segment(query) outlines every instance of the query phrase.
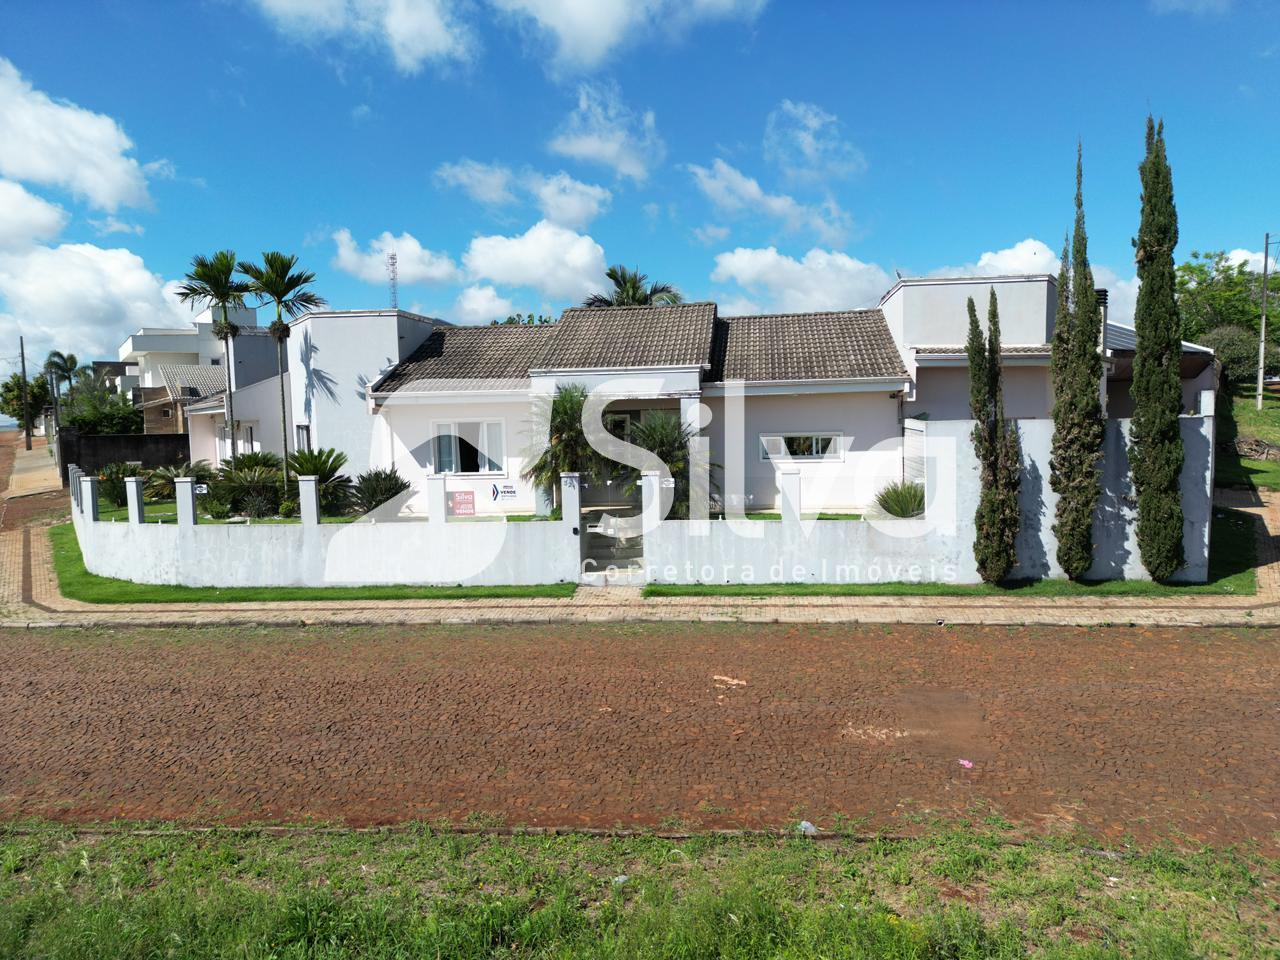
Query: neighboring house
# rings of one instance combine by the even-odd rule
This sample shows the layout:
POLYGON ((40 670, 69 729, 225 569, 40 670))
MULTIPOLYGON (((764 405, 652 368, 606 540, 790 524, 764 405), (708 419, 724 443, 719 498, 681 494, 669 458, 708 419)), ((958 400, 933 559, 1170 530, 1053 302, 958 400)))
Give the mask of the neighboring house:
MULTIPOLYGON (((281 402, 278 376, 273 376, 233 392, 233 403, 237 427, 236 434, 237 453, 265 451, 281 454, 283 450, 281 427, 281 402)), ((226 390, 219 389, 190 404, 186 409, 191 461, 205 460, 217 465, 231 456, 231 438, 226 426, 226 390)), ((286 399, 289 393, 289 374, 284 374, 286 399)), ((291 424, 291 412, 286 402, 285 413, 291 424)))
POLYGON ((135 405, 142 410, 144 417, 144 434, 179 434, 187 432, 187 411, 188 404, 223 388, 224 379, 223 366, 165 363, 158 365, 159 386, 136 388, 135 405))
MULTIPOLYGON (((448 475, 447 490, 464 495, 478 513, 523 513, 538 508, 538 493, 520 476, 546 438, 532 435, 538 399, 572 383, 617 394, 605 410, 605 426, 621 438, 654 410, 670 410, 708 437, 713 466, 740 457, 745 477, 743 490, 721 490, 722 497, 751 509, 777 509, 777 466, 783 455, 800 476, 802 502, 813 510, 864 511, 884 485, 907 474, 907 420, 968 420, 967 297, 973 297, 985 326, 988 292, 994 286, 1000 303, 1007 415, 1021 419, 1048 419, 1052 412, 1050 357, 1056 299, 1056 279, 1046 276, 899 280, 875 309, 720 318, 714 302, 646 307, 568 309, 552 327, 452 327, 436 320, 419 347, 367 388, 373 423, 364 427, 371 456, 358 466, 394 466, 420 491, 429 475, 448 475)), ((1111 416, 1127 415, 1133 329, 1107 323, 1105 353, 1111 416)), ((1184 391, 1190 412, 1217 375, 1211 351, 1187 343, 1184 347, 1184 391)), ((585 504, 635 500, 599 484, 582 492, 585 504)))
MULTIPOLYGON (((219 390, 226 389, 222 342, 213 334, 215 311, 211 308, 197 315, 188 327, 164 328, 142 328, 124 341, 119 350, 119 363, 123 365, 123 373, 116 378, 118 392, 128 396, 144 413, 144 431, 148 433, 181 433, 187 431, 181 401, 195 399, 184 392, 174 392, 174 384, 166 382, 162 370, 166 367, 197 367, 215 371, 220 379, 219 390)), ((245 387, 276 375, 276 347, 267 330, 258 326, 255 308, 230 309, 229 318, 240 327, 239 335, 231 340, 232 383, 234 388, 245 387)))

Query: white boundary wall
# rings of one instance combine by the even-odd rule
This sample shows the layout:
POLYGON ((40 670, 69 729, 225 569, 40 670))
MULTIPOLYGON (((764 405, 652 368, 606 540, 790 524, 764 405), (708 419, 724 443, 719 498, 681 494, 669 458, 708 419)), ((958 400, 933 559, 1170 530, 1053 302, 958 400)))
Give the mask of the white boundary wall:
MULTIPOLYGON (((921 421, 925 428, 925 465, 928 504, 925 519, 857 521, 796 519, 784 508, 782 521, 664 521, 645 535, 645 564, 648 583, 871 583, 904 580, 973 583, 980 581, 973 554, 974 516, 980 491, 980 475, 971 440, 973 421, 921 421)), ((1140 561, 1136 538, 1136 509, 1126 452, 1130 420, 1110 420, 1107 424, 1101 495, 1094 526, 1095 560, 1088 579, 1150 579, 1140 561)), ((1052 529, 1057 499, 1049 484, 1052 420, 1018 420, 1024 464, 1021 493, 1022 523, 1014 578, 1062 578, 1052 529)), ((1212 501, 1214 420, 1211 395, 1205 399, 1207 414, 1180 418, 1185 454, 1182 482, 1186 566, 1173 578, 1183 583, 1207 580, 1212 501)), ((785 500, 786 474, 778 477, 785 500)))
MULTIPOLYGON (((74 508, 72 513, 86 568, 98 575, 144 583, 218 587, 414 585, 530 585, 579 581, 579 548, 578 524, 567 521, 502 522, 493 521, 317 523, 317 512, 303 504, 303 522, 278 524, 95 522, 90 511, 74 508)), ((96 495, 96 479, 72 475, 73 490, 83 485, 76 500, 88 506, 96 495)), ((565 516, 576 517, 577 482, 567 477, 564 492, 565 516)), ((444 497, 441 485, 436 516, 444 517, 444 497)), ((194 500, 194 493, 179 491, 181 519, 183 495, 194 500)))

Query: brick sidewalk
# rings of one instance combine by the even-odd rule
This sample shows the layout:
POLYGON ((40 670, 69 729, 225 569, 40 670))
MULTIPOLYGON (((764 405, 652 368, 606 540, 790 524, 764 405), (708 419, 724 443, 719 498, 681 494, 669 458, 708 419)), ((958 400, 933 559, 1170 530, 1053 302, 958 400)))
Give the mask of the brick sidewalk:
POLYGON ((46 528, 38 526, 0 532, 0 626, 91 626, 231 624, 407 624, 534 622, 687 621, 879 623, 1049 624, 1082 625, 1129 624, 1208 626, 1280 624, 1280 497, 1263 500, 1250 491, 1219 491, 1219 504, 1254 513, 1259 519, 1258 594, 1249 597, 1197 596, 1162 598, 897 597, 730 597, 642 598, 639 588, 581 588, 568 599, 317 601, 192 604, 96 605, 66 599, 59 594, 46 528))

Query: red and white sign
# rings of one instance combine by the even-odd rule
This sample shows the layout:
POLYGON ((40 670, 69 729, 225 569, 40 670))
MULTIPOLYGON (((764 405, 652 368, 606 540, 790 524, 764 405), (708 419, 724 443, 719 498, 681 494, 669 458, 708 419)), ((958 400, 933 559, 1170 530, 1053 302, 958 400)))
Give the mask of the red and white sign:
POLYGON ((453 491, 448 493, 449 513, 453 516, 475 516, 475 496, 474 491, 453 491))

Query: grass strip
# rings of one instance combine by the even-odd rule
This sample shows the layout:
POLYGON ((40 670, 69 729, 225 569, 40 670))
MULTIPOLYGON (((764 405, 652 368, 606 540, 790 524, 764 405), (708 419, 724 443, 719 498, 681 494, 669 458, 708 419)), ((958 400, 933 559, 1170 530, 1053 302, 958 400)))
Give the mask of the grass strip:
POLYGON ((1096 856, 1082 841, 1043 838, 1010 844, 1009 825, 990 817, 982 826, 935 827, 919 838, 858 841, 696 836, 691 839, 461 835, 420 825, 406 832, 271 835, 228 831, 176 836, 77 835, 52 823, 32 832, 0 833, 0 956, 112 960, 143 957, 344 958, 695 958, 1000 958, 1051 957, 1063 960, 1273 955, 1280 923, 1270 898, 1276 882, 1276 863, 1239 851, 1132 850, 1122 858, 1096 856))

